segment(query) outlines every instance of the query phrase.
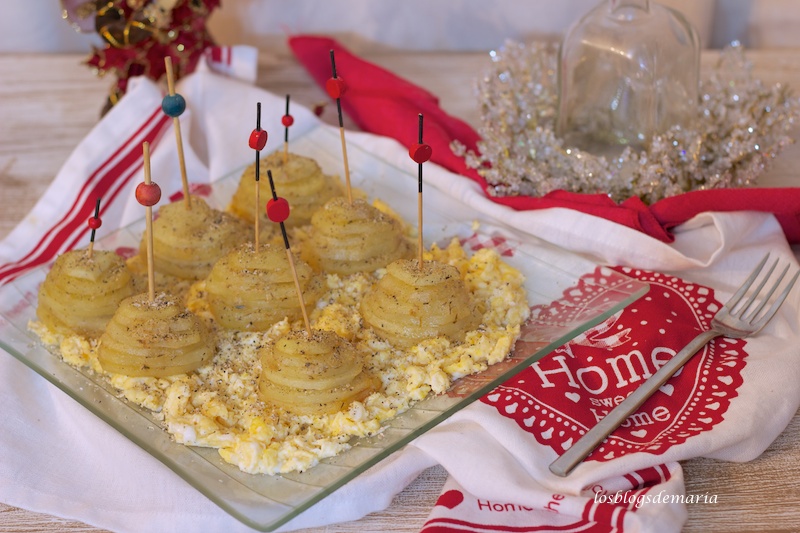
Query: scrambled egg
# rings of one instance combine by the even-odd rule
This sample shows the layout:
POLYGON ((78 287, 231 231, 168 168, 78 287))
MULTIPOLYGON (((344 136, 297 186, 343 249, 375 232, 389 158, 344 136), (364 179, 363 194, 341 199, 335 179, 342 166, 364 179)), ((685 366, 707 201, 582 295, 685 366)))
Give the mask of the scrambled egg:
MULTIPOLYGON (((468 333, 462 343, 452 343, 445 337, 428 339, 407 350, 397 349, 363 326, 357 305, 364 294, 386 271, 348 276, 327 275, 327 291, 311 315, 314 328, 329 330, 364 348, 371 354, 365 368, 379 376, 384 387, 361 402, 353 402, 346 411, 320 416, 299 416, 273 409, 258 398, 258 382, 261 364, 257 351, 263 346, 293 329, 303 328, 300 323, 279 322, 263 333, 217 330, 216 356, 212 362, 193 373, 162 378, 132 377, 103 373, 97 359, 97 343, 77 336, 61 336, 48 331, 41 323, 32 323, 31 328, 46 344, 56 347, 67 364, 90 368, 106 378, 129 401, 152 411, 177 443, 218 448, 221 458, 248 473, 274 474, 308 470, 323 458, 333 456, 349 448, 350 437, 373 435, 381 431, 381 423, 395 416, 429 395, 444 393, 456 379, 480 371, 506 358, 519 334, 520 326, 529 316, 522 275, 502 261, 496 252, 484 248, 469 257, 455 239, 449 246, 443 249, 434 246, 425 258, 447 262, 457 267, 482 316, 481 326, 468 333)), ((209 319, 200 282, 190 292, 188 308, 200 316, 209 319)))

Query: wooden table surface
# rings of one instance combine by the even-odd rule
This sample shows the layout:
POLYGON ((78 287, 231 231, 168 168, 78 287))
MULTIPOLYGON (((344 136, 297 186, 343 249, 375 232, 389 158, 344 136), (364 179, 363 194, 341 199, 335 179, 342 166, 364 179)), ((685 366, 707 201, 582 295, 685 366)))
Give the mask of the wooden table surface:
MULTIPOLYGON (((82 64, 82 55, 12 55, 0 55, 0 239, 4 238, 32 207, 77 144, 98 121, 98 114, 111 81, 97 78, 82 64)), ((795 416, 789 426, 760 458, 741 465, 700 458, 684 462, 687 494, 717 495, 718 503, 689 505, 685 531, 722 532, 745 531, 798 531, 800 520, 800 417, 795 416)), ((446 111, 477 126, 479 121, 477 101, 472 91, 473 80, 489 63, 485 53, 404 53, 388 51, 363 51, 362 56, 438 94, 446 111)), ((315 532, 418 531, 427 517, 447 476, 442 468, 435 467, 428 470, 396 497, 390 508, 357 521, 309 530, 315 532)), ((277 94, 291 94, 294 102, 310 106, 327 101, 326 95, 288 53, 261 53, 257 84, 277 94)), ((748 56, 754 65, 754 74, 768 84, 780 82, 800 88, 800 49, 749 51, 748 56)), ((0 532, 35 531, 101 531, 91 526, 0 504, 0 532)), ((800 143, 788 148, 775 162, 761 181, 762 186, 800 186, 800 143)), ((704 51, 703 65, 712 65, 718 54, 704 51)), ((334 123, 335 106, 327 106, 323 118, 334 123)))

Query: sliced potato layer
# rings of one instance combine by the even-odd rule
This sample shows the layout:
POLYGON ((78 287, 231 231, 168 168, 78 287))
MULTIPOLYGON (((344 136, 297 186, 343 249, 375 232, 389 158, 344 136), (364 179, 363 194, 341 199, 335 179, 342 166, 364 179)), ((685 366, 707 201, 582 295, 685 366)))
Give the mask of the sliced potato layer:
POLYGON ((411 243, 404 236, 399 222, 361 199, 354 200, 352 204, 345 198, 338 197, 331 200, 321 209, 314 214, 311 220, 312 230, 308 252, 309 260, 315 268, 328 272, 346 275, 358 272, 371 272, 385 266, 396 259, 409 257, 413 250, 411 243))
POLYGON ((362 401, 380 388, 380 379, 364 370, 362 357, 352 344, 330 331, 314 330, 311 335, 304 331, 292 332, 279 338, 273 343, 261 349, 260 354, 262 369, 259 381, 259 393, 262 400, 291 412, 303 415, 315 415, 333 413, 346 409, 352 401, 362 401))
MULTIPOLYGON (((201 198, 193 196, 188 210, 183 200, 162 206, 158 211, 158 216, 153 223, 154 263, 156 271, 183 279, 198 280, 206 277, 217 260, 250 238, 252 230, 245 222, 227 213, 213 209, 201 198)), ((146 244, 143 236, 140 248, 141 259, 146 259, 146 244)))
POLYGON ((37 315, 43 324, 52 330, 64 334, 77 334, 92 338, 100 336, 122 300, 132 295, 134 291, 131 274, 122 258, 110 251, 94 251, 91 260, 85 250, 73 250, 62 255, 57 259, 42 285, 39 292, 37 315))
POLYGON ((466 332, 479 326, 480 318, 456 267, 436 261, 426 261, 420 270, 417 260, 399 260, 387 265, 387 273, 365 296, 361 303, 360 310, 364 321, 382 337, 398 347, 409 347, 425 339, 443 335, 455 342, 463 341, 466 332))
POLYGON ((215 348, 212 336, 202 322, 174 299, 162 293, 151 304, 146 294, 140 294, 123 300, 100 339, 98 350, 98 359, 104 371, 131 376, 162 377, 189 372, 211 360, 215 348))
MULTIPOLYGON (((342 194, 343 188, 337 177, 324 174, 318 164, 312 159, 299 155, 290 153, 284 166, 283 151, 271 153, 260 162, 261 174, 259 184, 259 193, 264 202, 271 197, 271 190, 266 175, 266 170, 271 170, 278 194, 287 199, 291 208, 291 214, 285 223, 288 228, 309 224, 313 213, 333 197, 342 194)), ((231 202, 230 211, 250 223, 254 223, 255 201, 255 162, 244 171, 231 202)), ((266 217, 264 209, 259 209, 262 225, 273 225, 266 217)))
MULTIPOLYGON (((230 253, 217 262, 206 281, 207 302, 218 324, 227 329, 247 331, 264 331, 277 322, 287 317, 291 320, 299 319, 302 314, 288 258, 284 246, 263 244, 256 253, 251 245, 247 244, 230 253)), ((314 273, 308 264, 295 258, 294 263, 306 307, 312 309, 325 290, 322 277, 314 273)))

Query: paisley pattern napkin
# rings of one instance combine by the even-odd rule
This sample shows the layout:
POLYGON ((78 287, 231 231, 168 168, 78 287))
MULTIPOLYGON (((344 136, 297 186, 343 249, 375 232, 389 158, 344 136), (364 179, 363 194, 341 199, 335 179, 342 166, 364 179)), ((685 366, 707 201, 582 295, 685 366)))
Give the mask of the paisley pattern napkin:
MULTIPOLYGON (((559 527, 587 530, 678 531, 686 515, 686 503, 664 498, 684 494, 679 460, 702 456, 743 462, 759 455, 785 427, 800 403, 800 346, 797 327, 800 291, 795 291, 764 333, 745 342, 709 344, 683 372, 646 405, 644 413, 621 432, 616 440, 564 480, 549 473, 546 466, 598 416, 706 323, 714 306, 725 300, 766 250, 797 265, 782 228, 773 214, 751 212, 703 213, 676 227, 671 245, 628 226, 571 209, 516 210, 487 199, 478 183, 429 162, 425 181, 463 204, 465 217, 492 219, 520 233, 550 241, 653 284, 649 295, 545 359, 379 464, 289 523, 287 530, 353 520, 383 508, 424 469, 439 463, 451 476, 425 530, 495 531, 550 530, 559 527)), ((5 354, 0 355, 0 401, 5 415, 0 440, 0 501, 118 531, 248 531, 156 460, 15 359, 5 354)), ((140 152, 143 139, 152 141, 152 170, 167 198, 181 189, 170 121, 160 114, 161 90, 147 80, 140 80, 77 147, 35 209, 0 245, 0 280, 8 281, 86 240, 86 200, 104 194, 102 235, 142 217, 131 190, 142 178, 140 152)), ((190 181, 197 188, 253 160, 245 139, 252 128, 254 102, 262 101, 264 129, 280 132, 284 100, 230 75, 252 72, 252 50, 234 48, 226 74, 206 66, 178 83, 189 109, 181 116, 190 181)), ((393 164, 408 165, 407 148, 382 135, 351 132, 347 140, 393 164)), ((293 106, 294 135, 324 127, 309 109, 293 106)), ((580 287, 564 293, 564 299, 589 297, 580 287)), ((513 238, 501 243, 504 254, 514 254, 513 238)))

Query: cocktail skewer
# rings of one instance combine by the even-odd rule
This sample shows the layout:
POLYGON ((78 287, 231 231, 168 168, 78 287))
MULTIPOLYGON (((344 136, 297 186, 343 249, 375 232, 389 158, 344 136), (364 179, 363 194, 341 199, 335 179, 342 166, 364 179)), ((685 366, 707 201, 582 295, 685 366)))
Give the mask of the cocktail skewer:
POLYGON ((260 228, 260 218, 259 214, 261 209, 260 190, 260 153, 267 143, 268 135, 266 131, 261 129, 261 103, 257 102, 256 127, 251 133, 249 140, 249 145, 255 152, 255 198, 254 229, 255 233, 254 238, 254 248, 257 253, 259 248, 260 228))
POLYGON ((305 325, 307 333, 311 335, 311 327, 306 308, 300 283, 291 251, 290 245, 284 222, 288 217, 290 213, 290 207, 288 201, 284 198, 277 196, 271 171, 269 169, 267 173, 272 194, 272 198, 267 202, 266 207, 267 216, 271 221, 279 223, 281 230, 288 259, 305 325))
POLYGON ((99 212, 101 200, 99 196, 96 201, 94 215, 88 219, 87 224, 91 230, 90 241, 87 251, 87 258, 92 260, 96 231, 96 230, 100 228, 102 224, 102 221, 99 217, 99 212))
POLYGON ((410 157, 418 164, 418 258, 419 268, 421 269, 423 265, 423 202, 422 198, 423 186, 423 163, 427 162, 432 156, 432 148, 427 144, 423 143, 423 116, 420 112, 418 116, 418 142, 410 147, 409 152, 410 157))
POLYGON ((173 118, 173 125, 176 139, 181 177, 185 204, 187 209, 191 208, 191 202, 189 194, 189 187, 184 154, 182 137, 179 116, 185 111, 186 105, 185 99, 179 94, 175 93, 173 68, 171 57, 167 56, 165 60, 166 74, 168 86, 168 93, 162 101, 162 109, 165 114, 173 118))
POLYGON ((288 162, 288 151, 289 131, 289 127, 294 124, 294 120, 292 116, 289 112, 290 100, 290 95, 286 94, 286 99, 285 114, 282 118, 281 121, 284 127, 284 145, 283 158, 284 168, 288 162))
POLYGON ((350 179, 350 173, 346 147, 345 134, 341 104, 341 97, 346 91, 347 87, 343 79, 338 77, 335 63, 334 50, 331 48, 330 53, 332 72, 332 76, 326 83, 326 90, 330 96, 336 100, 337 106, 340 135, 344 166, 347 194, 348 201, 352 204, 353 200, 350 179))
POLYGON ((138 202, 146 208, 146 233, 148 288, 148 298, 151 305, 155 299, 154 261, 153 242, 153 219, 152 206, 157 204, 161 197, 161 190, 159 186, 151 181, 150 166, 150 150, 148 142, 144 142, 143 147, 144 169, 144 182, 138 185, 135 192, 135 196, 138 202))

